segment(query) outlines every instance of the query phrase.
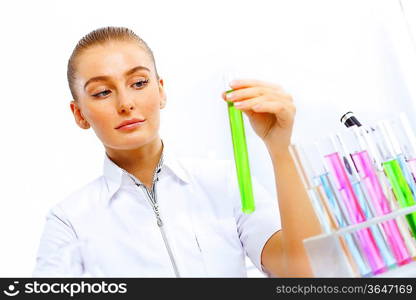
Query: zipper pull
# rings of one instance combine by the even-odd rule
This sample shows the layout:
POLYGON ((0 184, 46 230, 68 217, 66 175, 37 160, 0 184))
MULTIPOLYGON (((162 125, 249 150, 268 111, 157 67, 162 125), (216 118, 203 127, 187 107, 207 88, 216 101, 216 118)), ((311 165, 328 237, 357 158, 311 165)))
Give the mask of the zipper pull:
POLYGON ((159 227, 163 226, 163 224, 162 220, 160 216, 158 205, 156 204, 154 207, 155 215, 156 213, 157 223, 159 227))
POLYGON ((159 215, 157 215, 157 223, 159 227, 162 227, 163 225, 163 223, 159 215))

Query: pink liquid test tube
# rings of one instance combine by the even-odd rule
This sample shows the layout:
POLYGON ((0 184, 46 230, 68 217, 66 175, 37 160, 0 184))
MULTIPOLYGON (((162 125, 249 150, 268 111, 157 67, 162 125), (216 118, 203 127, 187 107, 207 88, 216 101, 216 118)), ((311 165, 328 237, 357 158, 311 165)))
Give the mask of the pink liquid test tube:
MULTIPOLYGON (((355 153, 351 155, 355 165, 363 183, 365 185, 376 216, 381 216, 391 212, 391 208, 388 200, 383 192, 383 190, 372 164, 372 161, 367 151, 363 150, 355 153)), ((412 258, 406 246, 395 219, 381 223, 383 229, 394 256, 399 265, 403 265, 412 261, 412 258)))
MULTIPOLYGON (((346 173, 346 171, 342 163, 338 152, 337 152, 325 155, 325 157, 331 173, 337 185, 338 190, 346 207, 350 220, 352 224, 357 224, 365 221, 365 217, 346 173)), ((366 228, 355 231, 355 232, 367 261, 374 275, 385 272, 388 268, 383 260, 379 249, 376 244, 375 240, 369 228, 366 228)))

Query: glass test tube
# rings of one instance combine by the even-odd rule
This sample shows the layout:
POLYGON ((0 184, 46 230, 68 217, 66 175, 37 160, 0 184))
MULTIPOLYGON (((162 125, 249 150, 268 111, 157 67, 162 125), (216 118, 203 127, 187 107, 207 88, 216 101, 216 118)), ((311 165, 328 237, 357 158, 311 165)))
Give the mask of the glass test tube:
MULTIPOLYGON (((323 161, 323 157, 320 155, 317 144, 313 144, 315 145, 309 149, 307 157, 311 157, 312 163, 313 177, 323 188, 325 192, 327 204, 336 220, 339 228, 345 227, 352 224, 348 217, 345 206, 340 196, 334 188, 334 184, 329 173, 325 168, 323 161)), ((355 233, 349 233, 344 236, 346 245, 350 252, 352 258, 362 277, 371 275, 371 270, 364 258, 363 252, 358 239, 355 233)))
MULTIPOLYGON (((393 192, 398 203, 400 207, 407 207, 412 206, 416 204, 411 190, 407 181, 400 166, 400 164, 396 157, 394 159, 393 151, 387 140, 388 138, 384 128, 383 123, 379 123, 376 128, 372 132, 372 134, 379 146, 380 151, 384 160, 382 164, 386 175, 392 187, 393 192)), ((406 219, 413 236, 416 237, 416 212, 406 215, 406 219)))
MULTIPOLYGON (((323 187, 324 196, 320 193, 320 205, 326 208, 327 213, 333 221, 334 229, 347 226, 349 224, 345 219, 345 214, 340 207, 327 172, 321 167, 322 165, 321 159, 315 148, 313 147, 308 148, 308 154, 306 154, 302 146, 297 145, 292 145, 291 149, 293 154, 296 158, 297 166, 300 171, 305 187, 310 190, 322 191, 323 187)), ((354 270, 362 276, 367 276, 371 274, 371 270, 363 258, 360 248, 358 247, 356 238, 351 234, 347 234, 340 238, 341 244, 354 270)), ((328 234, 331 230, 327 228, 329 227, 322 224, 327 223, 327 217, 322 214, 321 217, 319 217, 322 227, 328 234)))
POLYGON ((414 198, 416 195, 416 184, 414 180, 413 176, 407 163, 406 162, 404 147, 407 144, 400 143, 399 139, 404 137, 404 132, 398 129, 399 123, 392 120, 389 121, 385 120, 379 123, 379 124, 386 139, 387 144, 393 155, 395 157, 399 164, 403 174, 408 184, 414 198), (393 129, 396 128, 396 130, 393 129))
MULTIPOLYGON (((347 130, 342 137, 341 134, 335 134, 332 139, 338 153, 342 156, 342 160, 349 180, 363 212, 366 220, 368 220, 374 217, 375 213, 370 201, 370 197, 365 185, 363 185, 357 172, 350 154, 352 145, 356 145, 355 141, 351 142, 353 137, 347 130)), ((391 248, 388 246, 383 228, 380 224, 370 225, 369 227, 380 250, 383 259, 389 268, 395 267, 397 263, 396 259, 393 257, 391 248)))
MULTIPOLYGON (((335 151, 334 147, 330 146, 331 150, 324 151, 325 155, 325 159, 331 174, 336 182, 336 187, 341 196, 346 208, 352 224, 357 224, 365 221, 365 216, 360 205, 349 180, 344 166, 341 160, 339 153, 335 151)), ((379 274, 386 271, 387 267, 382 257, 373 235, 369 228, 366 228, 355 231, 356 235, 362 248, 367 261, 371 268, 373 274, 379 274)), ((329 145, 332 143, 327 141, 325 144, 329 145)))
POLYGON ((332 231, 330 218, 326 209, 322 201, 322 190, 310 180, 310 165, 305 155, 304 155, 302 147, 299 145, 291 145, 291 152, 293 157, 299 174, 301 178, 305 188, 307 192, 310 197, 315 214, 317 217, 322 229, 325 233, 329 233, 332 231))
POLYGON ((414 184, 416 181, 416 137, 408 119, 406 113, 401 113, 398 118, 391 121, 391 128, 395 137, 396 137, 404 157, 411 175, 408 179, 413 179, 412 183, 414 184))
POLYGON ((370 133, 370 129, 364 126, 360 123, 352 112, 348 112, 341 117, 341 122, 349 129, 354 131, 355 136, 358 142, 360 148, 367 150, 373 163, 378 178, 385 194, 389 194, 391 187, 385 175, 384 170, 382 166, 382 160, 378 149, 376 145, 371 138, 370 133))
MULTIPOLYGON (((344 134, 345 139, 352 157, 354 164, 367 191, 368 197, 374 212, 374 216, 381 216, 389 213, 392 211, 376 174, 371 158, 366 150, 361 150, 362 148, 358 143, 352 141, 354 138, 351 131, 348 133, 344 134)), ((407 248, 404 240, 398 227, 396 220, 389 220, 381 223, 381 225, 387 241, 398 265, 402 265, 411 261, 412 257, 407 248)))
MULTIPOLYGON (((372 179, 373 186, 377 185, 376 180, 377 178, 382 190, 382 194, 380 190, 380 200, 383 194, 386 196, 387 200, 386 207, 390 206, 393 212, 397 207, 397 203, 391 186, 382 166, 383 160, 381 156, 383 151, 383 147, 377 144, 374 140, 373 133, 374 129, 369 127, 362 126, 355 116, 352 112, 348 112, 341 117, 341 122, 348 128, 353 131, 359 145, 359 149, 367 149, 374 169, 377 177, 372 179)), ((410 253, 410 257, 416 257, 416 244, 409 231, 404 218, 400 216, 394 220, 404 240, 406 246, 410 253)), ((413 153, 416 153, 416 140, 405 115, 401 114, 400 116, 401 124, 405 127, 398 131, 398 133, 405 132, 412 147, 413 153)), ((361 160, 366 162, 366 157, 361 160)), ((395 232, 393 228, 391 232, 395 232)))
MULTIPOLYGON (((255 209, 255 205, 253 193, 250 169, 247 145, 242 112, 234 107, 233 102, 227 100, 227 106, 232 140, 234 157, 238 181, 240 192, 242 208, 242 211, 247 214, 252 213, 255 209)), ((226 93, 232 92, 234 90, 227 90, 226 93)))

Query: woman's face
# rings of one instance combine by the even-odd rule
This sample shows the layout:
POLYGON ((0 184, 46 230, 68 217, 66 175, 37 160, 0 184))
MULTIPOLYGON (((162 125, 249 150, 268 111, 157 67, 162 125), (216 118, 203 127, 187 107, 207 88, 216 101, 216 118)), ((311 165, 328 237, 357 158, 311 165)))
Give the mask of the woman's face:
POLYGON ((78 125, 86 130, 91 126, 106 148, 117 150, 129 150, 136 149, 148 143, 158 136, 160 120, 160 109, 165 106, 166 99, 163 87, 163 81, 157 79, 154 64, 149 54, 136 42, 125 41, 121 42, 117 41, 91 47, 80 54, 75 61, 76 77, 74 85, 78 101, 71 101, 71 109, 78 125), (122 126, 126 122, 132 124, 122 126))

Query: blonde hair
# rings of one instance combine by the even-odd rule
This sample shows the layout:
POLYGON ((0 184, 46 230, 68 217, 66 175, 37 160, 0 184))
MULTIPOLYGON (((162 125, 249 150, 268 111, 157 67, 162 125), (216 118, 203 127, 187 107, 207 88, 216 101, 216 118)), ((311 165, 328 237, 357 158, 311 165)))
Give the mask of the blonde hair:
POLYGON ((77 100, 74 84, 76 73, 75 61, 78 56, 84 51, 93 46, 107 43, 113 41, 134 41, 138 43, 150 56, 154 65, 155 72, 157 78, 159 78, 153 53, 149 46, 136 34, 130 29, 123 27, 103 27, 90 32, 86 35, 78 42, 73 51, 68 61, 67 72, 67 78, 71 94, 74 100, 77 100))

